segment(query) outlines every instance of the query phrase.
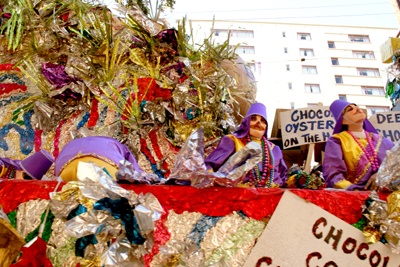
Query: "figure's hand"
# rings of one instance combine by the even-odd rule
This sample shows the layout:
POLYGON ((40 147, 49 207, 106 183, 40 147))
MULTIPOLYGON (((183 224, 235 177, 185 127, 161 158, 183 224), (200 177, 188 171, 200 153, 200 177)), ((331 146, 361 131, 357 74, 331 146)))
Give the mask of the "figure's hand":
POLYGON ((377 174, 378 173, 376 173, 372 175, 368 181, 364 189, 368 189, 372 191, 373 190, 377 190, 378 188, 378 187, 375 182, 375 181, 377 174))

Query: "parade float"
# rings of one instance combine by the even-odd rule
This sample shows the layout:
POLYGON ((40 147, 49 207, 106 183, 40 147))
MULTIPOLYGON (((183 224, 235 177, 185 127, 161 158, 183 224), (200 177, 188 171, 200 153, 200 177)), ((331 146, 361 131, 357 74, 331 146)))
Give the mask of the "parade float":
MULTIPOLYGON (((274 249, 256 248, 257 240, 268 240, 268 223, 285 231, 285 220, 303 220, 309 213, 295 214, 278 206, 283 195, 293 206, 298 201, 318 206, 311 225, 298 230, 313 233, 313 245, 344 242, 337 255, 330 255, 325 266, 335 266, 335 258, 355 257, 366 266, 397 266, 399 249, 398 194, 380 193, 371 197, 369 192, 355 192, 320 190, 247 188, 168 185, 170 175, 179 176, 181 169, 174 168, 175 163, 181 163, 185 145, 196 130, 202 133, 196 144, 202 158, 210 153, 223 135, 232 133, 256 97, 256 84, 251 71, 235 53, 228 40, 222 44, 213 43, 211 36, 201 44, 191 42, 193 33, 184 19, 175 30, 158 18, 160 14, 152 14, 135 4, 122 5, 116 10, 78 0, 60 1, 23 1, 1 2, 0 77, 1 100, 0 157, 22 160, 45 148, 55 159, 70 140, 90 136, 108 136, 116 139, 128 147, 145 173, 152 174, 153 180, 138 180, 117 184, 103 169, 91 164, 82 164, 77 172, 78 181, 67 183, 57 180, 52 167, 42 181, 0 180, 0 266, 244 266, 268 266, 274 263, 289 267, 289 262, 279 262, 287 252, 277 236, 272 239, 274 249), (323 211, 343 220, 353 231, 341 240, 338 231, 330 230, 323 211), (376 237, 369 244, 379 241, 388 243, 387 247, 369 247, 362 233, 349 223, 376 237), (322 225, 327 226, 322 240, 322 225), (287 197, 291 192, 301 198, 287 197), (282 212, 290 218, 279 219, 282 212), (279 215, 272 216, 277 208, 279 215)), ((382 186, 397 191, 398 165, 389 166, 389 161, 381 171, 385 182, 382 186)), ((304 265, 321 258, 322 251, 302 253, 293 250, 292 256, 304 265)), ((395 147, 392 162, 398 161, 399 148, 395 147)), ((329 248, 337 251, 337 246, 331 244, 329 248)))

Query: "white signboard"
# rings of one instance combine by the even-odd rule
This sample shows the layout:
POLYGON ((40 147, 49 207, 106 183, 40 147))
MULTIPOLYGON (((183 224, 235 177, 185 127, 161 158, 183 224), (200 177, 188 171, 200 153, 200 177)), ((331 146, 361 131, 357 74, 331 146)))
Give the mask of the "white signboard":
POLYGON ((281 122, 281 127, 283 147, 284 149, 296 146, 327 141, 332 134, 335 125, 335 121, 328 107, 326 106, 315 106, 313 107, 309 107, 283 112, 280 114, 281 122))
POLYGON ((369 120, 371 123, 373 125, 380 135, 387 138, 393 142, 400 140, 400 111, 390 111, 392 112, 378 113, 374 114, 369 120))
POLYGON ((393 254, 389 248, 380 242, 370 245, 366 244, 365 239, 361 231, 326 211, 288 191, 286 191, 280 201, 269 223, 253 248, 244 266, 245 267, 289 266, 294 267, 346 267, 351 266, 364 267, 399 267, 400 261, 400 255, 393 254))

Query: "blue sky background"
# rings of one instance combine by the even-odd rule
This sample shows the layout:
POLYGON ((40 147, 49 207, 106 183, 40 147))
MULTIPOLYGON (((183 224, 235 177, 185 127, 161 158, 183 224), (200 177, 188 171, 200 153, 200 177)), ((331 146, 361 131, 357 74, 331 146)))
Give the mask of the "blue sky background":
POLYGON ((391 0, 338 0, 334 1, 318 0, 305 0, 301 1, 295 0, 198 0, 176 0, 176 4, 173 12, 167 10, 164 15, 171 23, 187 15, 189 19, 201 19, 212 20, 215 15, 215 20, 229 20, 252 21, 275 22, 289 23, 310 24, 338 25, 357 26, 399 28, 399 24, 390 1, 391 0))

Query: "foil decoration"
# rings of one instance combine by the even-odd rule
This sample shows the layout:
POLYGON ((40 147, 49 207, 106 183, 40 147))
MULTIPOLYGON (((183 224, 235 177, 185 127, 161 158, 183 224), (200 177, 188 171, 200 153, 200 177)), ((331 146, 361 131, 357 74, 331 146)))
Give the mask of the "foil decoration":
POLYGON ((49 200, 37 199, 22 203, 18 206, 18 210, 16 218, 17 226, 16 228, 23 238, 26 238, 30 232, 34 231, 41 223, 41 215, 45 212, 47 207, 49 203, 49 200))
POLYGON ((207 231, 201 243, 200 242, 200 247, 205 253, 205 258, 209 258, 214 250, 218 247, 223 243, 225 239, 237 231, 241 227, 249 221, 249 218, 243 219, 238 213, 234 212, 229 215, 222 218, 214 227, 207 231))
POLYGON ((363 205, 363 215, 369 222, 368 221, 368 226, 373 227, 380 224, 387 218, 388 212, 388 204, 384 201, 380 200, 378 194, 374 191, 373 190, 366 201, 366 205, 363 205))
POLYGON ((221 246, 215 249, 210 257, 206 259, 205 266, 217 263, 219 261, 223 258, 227 261, 238 253, 239 250, 251 244, 254 244, 255 240, 260 236, 266 225, 263 221, 258 221, 251 218, 248 223, 238 229, 235 233, 230 236, 223 242, 221 246))
POLYGON ((6 220, 0 217, 0 242, 1 240, 0 247, 0 266, 9 266, 19 254, 21 248, 25 245, 25 241, 11 224, 6 220))
POLYGON ((176 214, 172 209, 168 215, 168 219, 165 224, 171 234, 170 238, 164 245, 160 247, 160 252, 153 257, 153 260, 150 264, 151 267, 163 266, 166 262, 170 261, 172 256, 179 254, 180 251, 183 251, 186 246, 185 241, 186 237, 192 230, 194 225, 200 218, 202 214, 197 212, 190 213, 186 211, 181 214, 176 214))
POLYGON ((135 170, 130 162, 126 160, 121 160, 118 166, 118 170, 115 175, 118 182, 122 181, 122 180, 131 182, 132 183, 138 183, 151 185, 152 184, 162 184, 165 182, 156 175, 152 173, 148 173, 144 172, 141 173, 135 170))
POLYGON ((169 178, 170 179, 175 179, 179 181, 183 181, 190 182, 193 187, 200 188, 206 188, 217 185, 222 186, 229 186, 233 187, 240 183, 246 173, 256 166, 261 159, 262 153, 261 146, 255 142, 250 142, 240 150, 230 157, 218 171, 219 172, 208 172, 204 162, 204 132, 203 128, 200 128, 191 134, 176 157, 175 165, 169 178))
POLYGON ((124 238, 125 239, 118 240, 111 245, 106 252, 102 254, 101 259, 101 266, 107 267, 111 266, 130 267, 141 267, 145 265, 143 259, 139 258, 134 254, 134 250, 131 245, 131 244, 128 240, 124 238))
POLYGON ((144 15, 143 11, 138 7, 136 3, 133 3, 127 12, 123 15, 124 17, 129 15, 131 16, 137 21, 153 36, 157 35, 160 32, 164 29, 164 26, 156 22, 151 20, 144 15))
POLYGON ((105 226, 105 222, 114 219, 114 217, 110 215, 107 211, 102 211, 94 210, 92 211, 88 211, 73 218, 74 219, 68 220, 65 224, 65 228, 68 234, 73 237, 80 238, 92 234, 96 234, 99 228, 103 228, 105 226))
POLYGON ((391 191, 395 191, 400 190, 400 139, 394 146, 391 150, 386 151, 386 156, 381 165, 378 171, 375 182, 381 190, 386 188, 391 191))
POLYGON ((60 201, 56 199, 51 199, 50 202, 50 208, 52 212, 56 218, 67 218, 67 217, 70 213, 70 212, 79 206, 79 202, 72 195, 65 200, 64 201, 60 201))
POLYGON ((7 215, 3 210, 2 206, 0 204, 0 218, 1 218, 10 223, 11 223, 7 215))
POLYGON ((96 165, 91 163, 79 162, 77 173, 77 178, 80 183, 79 187, 84 197, 96 200, 99 200, 108 197, 114 200, 122 197, 128 199, 131 206, 137 203, 137 195, 133 191, 129 191, 124 189, 117 184, 103 169, 96 165))

